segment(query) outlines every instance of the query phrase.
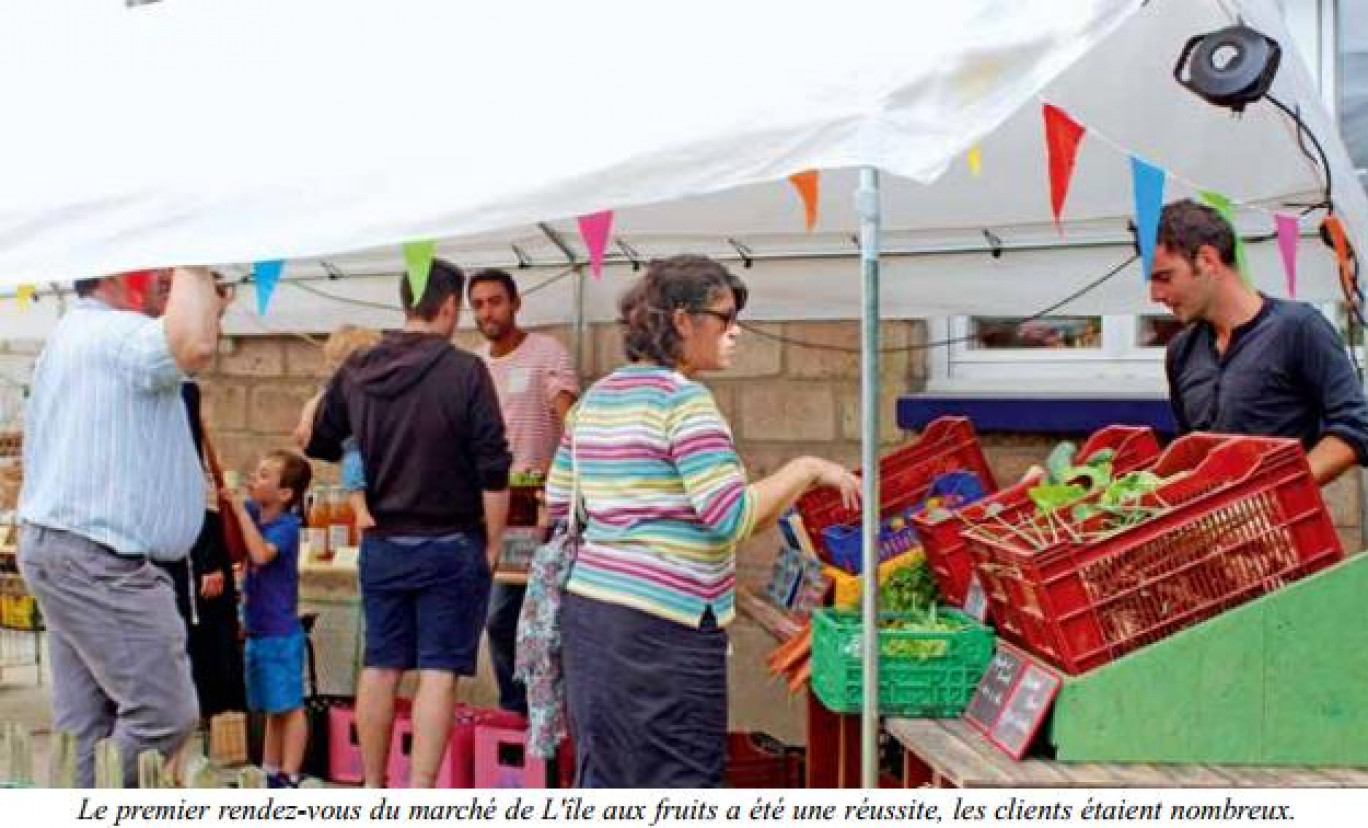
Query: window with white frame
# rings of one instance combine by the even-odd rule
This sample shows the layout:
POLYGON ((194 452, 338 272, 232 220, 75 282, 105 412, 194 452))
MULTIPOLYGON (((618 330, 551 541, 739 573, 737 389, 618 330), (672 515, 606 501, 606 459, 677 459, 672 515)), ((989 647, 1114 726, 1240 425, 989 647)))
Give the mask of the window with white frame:
POLYGON ((1342 136, 1357 169, 1360 182, 1368 187, 1368 2, 1338 2, 1334 23, 1336 50, 1335 76, 1337 91, 1336 100, 1342 136))
POLYGON ((932 341, 949 343, 931 351, 931 390, 993 390, 1098 391, 1098 380, 1106 380, 1105 390, 1128 392, 1162 392, 1164 387, 1162 358, 1163 348, 1180 327, 1170 316, 1100 315, 1096 316, 1059 316, 1030 319, 1007 317, 957 317, 947 320, 933 320, 928 327, 932 341))
MULTIPOLYGON (((929 321, 930 340, 949 344, 929 350, 929 390, 977 390, 1021 392, 1077 392, 1162 393, 1166 390, 1163 365, 1164 346, 1182 327, 1172 316, 1155 315, 1057 316, 1031 320, 1009 317, 957 317, 929 321)), ((1368 159, 1368 2, 1338 2, 1327 0, 1281 0, 1291 34, 1331 106, 1337 107, 1343 134, 1363 178, 1368 159), (1321 43, 1334 43, 1334 49, 1321 49, 1321 43)), ((1321 309, 1332 320, 1343 314, 1334 304, 1321 309)))

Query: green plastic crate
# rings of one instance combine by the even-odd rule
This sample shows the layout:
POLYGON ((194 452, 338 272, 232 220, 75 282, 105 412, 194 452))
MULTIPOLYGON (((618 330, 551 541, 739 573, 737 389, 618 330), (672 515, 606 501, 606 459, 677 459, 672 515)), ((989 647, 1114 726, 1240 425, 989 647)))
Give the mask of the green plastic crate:
MULTIPOLYGON (((993 631, 961 612, 943 607, 939 614, 965 625, 961 630, 942 632, 880 628, 880 670, 879 707, 883 714, 927 718, 950 718, 959 716, 970 700, 995 649, 995 637, 993 631)), ((859 613, 823 607, 813 612, 813 658, 812 689, 826 708, 837 713, 856 713, 862 710, 862 626, 859 613)), ((896 620, 904 616, 884 615, 884 620, 896 620)))

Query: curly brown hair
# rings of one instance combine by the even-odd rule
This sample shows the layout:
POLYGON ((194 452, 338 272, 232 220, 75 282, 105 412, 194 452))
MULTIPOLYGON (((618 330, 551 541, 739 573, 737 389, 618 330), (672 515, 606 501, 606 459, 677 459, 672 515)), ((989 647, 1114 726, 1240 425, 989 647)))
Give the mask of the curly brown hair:
POLYGON ((749 291, 742 281, 721 264, 705 256, 678 255, 650 262, 642 279, 622 296, 619 303, 620 320, 624 327, 624 347, 627 359, 633 362, 647 361, 670 367, 677 366, 682 342, 673 322, 675 311, 681 309, 691 312, 702 311, 729 292, 734 299, 738 313, 745 307, 749 291))

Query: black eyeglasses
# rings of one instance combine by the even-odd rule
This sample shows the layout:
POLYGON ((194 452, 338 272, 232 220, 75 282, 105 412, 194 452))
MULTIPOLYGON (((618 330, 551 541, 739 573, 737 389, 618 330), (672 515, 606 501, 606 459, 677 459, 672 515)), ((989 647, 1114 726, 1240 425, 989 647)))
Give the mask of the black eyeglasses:
POLYGON ((738 322, 739 311, 735 309, 724 312, 706 308, 697 310, 691 312, 697 314, 710 316, 717 319, 723 323, 724 328, 729 329, 738 322))

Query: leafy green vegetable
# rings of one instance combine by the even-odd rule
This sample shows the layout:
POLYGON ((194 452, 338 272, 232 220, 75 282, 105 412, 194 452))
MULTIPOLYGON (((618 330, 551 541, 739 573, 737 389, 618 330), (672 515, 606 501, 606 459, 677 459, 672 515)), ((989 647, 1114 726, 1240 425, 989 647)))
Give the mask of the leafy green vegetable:
POLYGON ((1116 454, 1114 449, 1108 447, 1097 450, 1090 456, 1082 461, 1085 465, 1096 466, 1100 466, 1105 464, 1109 469, 1115 460, 1116 454))
POLYGON ((1065 483, 1047 483, 1030 488, 1027 493, 1039 511, 1045 513, 1052 513, 1087 494, 1088 489, 1081 485, 1065 483))
POLYGON ((881 585, 879 595, 881 609, 886 612, 897 613, 919 613, 934 605, 939 594, 927 562, 923 559, 896 569, 881 585))
POLYGON ((1074 457, 1077 451, 1076 445, 1068 441, 1063 441, 1056 445, 1046 458, 1045 467, 1049 481, 1053 483, 1064 483, 1068 481, 1067 474, 1074 464, 1074 457))

